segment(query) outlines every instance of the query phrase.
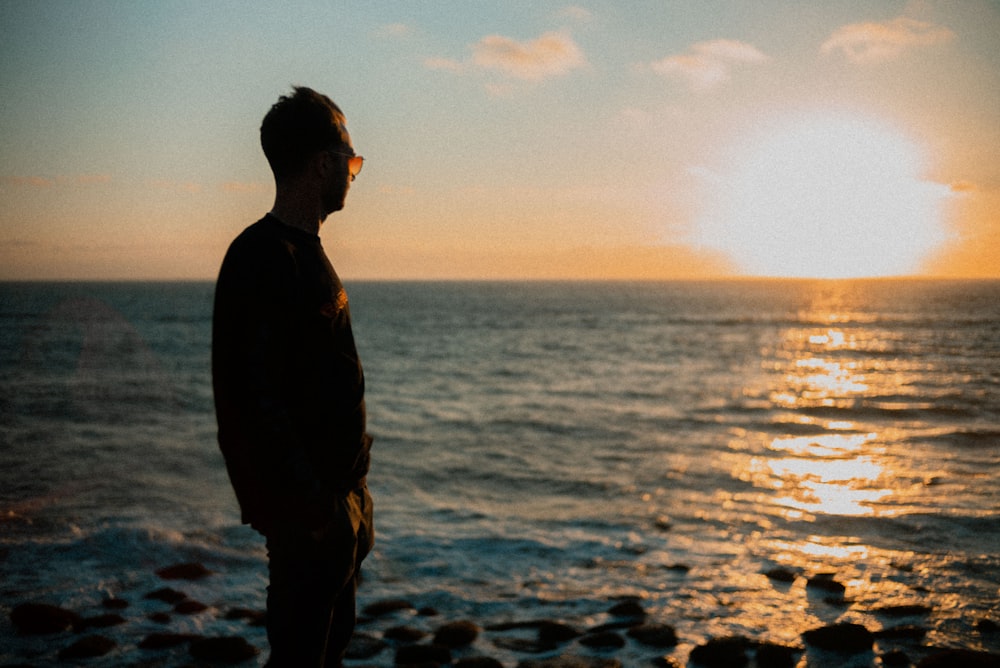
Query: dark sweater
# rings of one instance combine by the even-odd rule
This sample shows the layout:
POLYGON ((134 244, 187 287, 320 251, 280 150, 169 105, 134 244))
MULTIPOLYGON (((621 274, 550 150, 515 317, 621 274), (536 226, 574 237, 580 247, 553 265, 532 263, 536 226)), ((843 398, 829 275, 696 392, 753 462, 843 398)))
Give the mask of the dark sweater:
POLYGON ((317 236, 285 225, 269 215, 247 228, 232 243, 223 262, 216 287, 213 321, 212 364, 219 442, 244 520, 265 532, 276 522, 298 521, 310 526, 322 526, 333 499, 361 485, 368 469, 370 440, 365 431, 364 376, 352 333, 347 295, 317 236))

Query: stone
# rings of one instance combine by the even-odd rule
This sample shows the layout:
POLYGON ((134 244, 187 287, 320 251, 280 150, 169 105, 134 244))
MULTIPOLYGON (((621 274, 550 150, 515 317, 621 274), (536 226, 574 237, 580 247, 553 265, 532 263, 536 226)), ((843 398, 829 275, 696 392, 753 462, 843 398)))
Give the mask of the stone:
POLYGON ((395 659, 395 665, 434 664, 450 664, 452 659, 450 648, 440 645, 428 644, 426 645, 407 645, 397 648, 395 659))
POLYGON ((444 625, 437 630, 434 637, 434 644, 443 645, 451 648, 455 648, 469 645, 473 643, 478 636, 480 629, 474 622, 462 620, 449 623, 444 625))
POLYGON ((633 598, 619 603, 608 610, 609 614, 616 617, 620 617, 641 618, 645 617, 646 613, 639 602, 633 598))
POLYGON ((550 620, 543 620, 537 624, 538 638, 541 643, 562 643, 576 638, 582 635, 580 631, 564 623, 550 620))
POLYGON ((229 609, 226 613, 224 619, 229 620, 244 620, 251 626, 263 626, 266 622, 266 612, 264 611, 238 607, 229 609))
POLYGON ((104 636, 92 635, 81 638, 68 647, 61 650, 58 654, 59 660, 73 660, 99 657, 107 654, 117 647, 117 643, 113 640, 104 636))
POLYGON ((582 645, 593 648, 598 648, 603 649, 624 647, 626 643, 625 639, 617 633, 610 631, 602 631, 604 632, 589 633, 581 637, 578 642, 582 645))
POLYGON ((503 664, 499 661, 491 657, 479 656, 461 658, 454 664, 455 668, 503 668, 503 664))
POLYGON ((789 569, 780 567, 776 567, 769 570, 764 573, 769 579, 779 582, 790 583, 794 582, 797 578, 797 574, 793 571, 789 569))
POLYGON ((797 648, 765 642, 758 644, 756 651, 756 662, 757 668, 793 668, 797 664, 797 660, 802 651, 797 648))
POLYGON ((914 616, 925 615, 933 611, 929 606, 914 604, 910 605, 901 605, 887 606, 874 609, 873 612, 881 615, 893 617, 914 616))
POLYGON ((689 658, 691 662, 709 668, 740 668, 747 665, 748 659, 746 652, 748 643, 745 639, 737 637, 713 639, 696 647, 691 652, 689 658))
POLYGON ((374 617, 379 617, 403 610, 415 610, 415 606, 408 601, 397 599, 390 599, 372 603, 364 607, 362 611, 364 615, 374 617))
POLYGON ((872 633, 878 639, 922 639, 929 630, 923 627, 909 625, 886 628, 872 633))
POLYGON ((621 668, 622 664, 619 660, 612 658, 589 657, 570 655, 561 656, 545 659, 528 659, 517 664, 518 668, 621 668))
POLYGON ((175 613, 187 615, 196 614, 207 610, 209 606, 195 600, 188 599, 180 602, 175 605, 174 609, 175 613))
POLYGON ((1000 668, 1000 654, 997 654, 965 649, 953 649, 936 652, 927 656, 917 663, 917 668, 1000 668))
POLYGON ((871 651, 875 640, 875 636, 862 625, 850 623, 839 623, 805 631, 802 635, 807 644, 821 649, 850 654, 871 651))
POLYGON ((416 643, 428 635, 426 631, 409 626, 396 626, 388 629, 383 633, 383 637, 390 640, 408 643, 416 643))
POLYGON ((259 650, 240 636, 220 636, 218 637, 208 637, 192 639, 189 652, 192 657, 200 660, 227 663, 236 663, 248 660, 259 654, 259 650))
POLYGON ((128 608, 130 604, 129 601, 114 597, 110 597, 103 600, 101 605, 106 609, 116 610, 120 610, 128 608))
POLYGON ((121 615, 114 613, 109 613, 80 619, 78 623, 73 629, 80 631, 92 628, 106 628, 123 624, 127 621, 121 615))
POLYGON ((674 627, 663 624, 643 624, 635 627, 628 630, 627 635, 640 643, 648 646, 660 648, 673 647, 678 644, 678 640, 674 627))
POLYGON ((25 603, 17 606, 10 612, 10 620, 20 633, 30 635, 50 634, 64 631, 78 624, 80 620, 80 616, 73 612, 57 606, 38 603, 25 603))
POLYGON ((178 564, 157 570, 156 573, 161 579, 170 580, 197 580, 208 576, 213 573, 203 565, 196 562, 186 563, 178 564))
POLYGON ((158 600, 173 605, 178 603, 186 599, 187 595, 171 588, 163 588, 150 592, 143 597, 148 600, 158 600))
POLYGON ((983 619, 976 622, 975 628, 979 633, 984 634, 997 633, 1000 629, 1000 624, 990 619, 983 619))
POLYGON ((161 624, 168 624, 172 621, 171 617, 168 613, 162 612, 157 612, 149 615, 148 618, 151 621, 161 624))
POLYGON ((819 574, 812 577, 807 580, 807 587, 824 591, 828 593, 840 596, 844 595, 846 591, 846 587, 841 583, 834 580, 832 574, 819 574))

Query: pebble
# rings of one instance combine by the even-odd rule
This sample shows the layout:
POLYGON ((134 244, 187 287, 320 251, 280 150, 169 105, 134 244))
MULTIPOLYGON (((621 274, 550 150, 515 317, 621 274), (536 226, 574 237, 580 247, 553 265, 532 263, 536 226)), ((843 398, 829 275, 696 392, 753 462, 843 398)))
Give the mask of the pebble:
POLYGON ((81 638, 69 646, 61 650, 58 655, 60 660, 73 660, 99 657, 105 655, 117 647, 117 643, 113 640, 104 636, 94 635, 81 638))
POLYGON ((11 621, 20 633, 31 635, 36 635, 58 633, 69 629, 80 622, 79 615, 71 611, 53 605, 38 603, 24 603, 15 607, 10 614, 11 621))
POLYGON ((212 572, 199 562, 178 564, 157 570, 156 573, 160 578, 167 580, 199 580, 212 574, 212 572))
POLYGON ((707 668, 739 668, 748 664, 748 657, 746 651, 749 644, 746 639, 739 637, 712 639, 706 643, 695 647, 690 654, 690 661, 707 668))
POLYGON ((850 623, 840 623, 817 628, 806 631, 802 635, 806 643, 821 649, 850 654, 871 651, 875 640, 875 636, 862 625, 850 623))

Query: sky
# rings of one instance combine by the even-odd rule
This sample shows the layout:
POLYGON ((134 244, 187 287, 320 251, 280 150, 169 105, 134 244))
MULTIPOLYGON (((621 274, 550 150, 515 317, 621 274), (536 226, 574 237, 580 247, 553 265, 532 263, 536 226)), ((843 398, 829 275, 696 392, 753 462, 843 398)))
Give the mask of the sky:
POLYGON ((320 237, 343 279, 695 279, 737 276, 881 276, 1000 277, 1000 4, 994 0, 823 0, 580 0, 574 3, 537 0, 250 2, 4 0, 0 13, 0 280, 213 279, 231 238, 271 209, 274 183, 259 145, 258 125, 271 104, 294 85, 307 85, 331 96, 345 112, 355 149, 367 159, 343 210, 326 220, 320 237))

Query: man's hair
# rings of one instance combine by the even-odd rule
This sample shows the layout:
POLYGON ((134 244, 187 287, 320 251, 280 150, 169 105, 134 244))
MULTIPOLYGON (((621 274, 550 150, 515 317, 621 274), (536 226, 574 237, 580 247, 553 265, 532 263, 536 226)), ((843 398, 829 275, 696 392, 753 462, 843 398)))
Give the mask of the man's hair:
POLYGON ((314 154, 337 143, 346 144, 346 119, 342 111, 330 98, 307 87, 293 87, 293 94, 281 96, 264 117, 260 130, 261 145, 276 180, 300 174, 314 154))

